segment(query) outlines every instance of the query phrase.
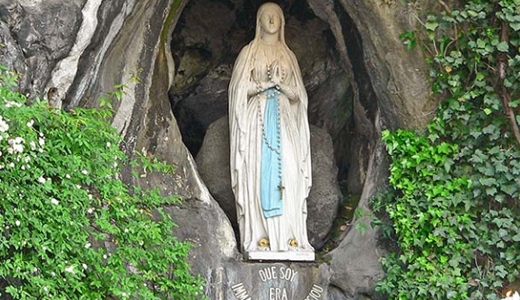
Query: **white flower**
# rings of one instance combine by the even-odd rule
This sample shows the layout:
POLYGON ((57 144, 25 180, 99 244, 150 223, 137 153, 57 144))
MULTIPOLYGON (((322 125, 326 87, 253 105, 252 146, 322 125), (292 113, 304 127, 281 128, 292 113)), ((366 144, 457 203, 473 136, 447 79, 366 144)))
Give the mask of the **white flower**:
POLYGON ((43 153, 43 149, 41 148, 39 149, 38 150, 39 153, 43 153))
POLYGON ((94 209, 93 208, 89 208, 87 211, 87 213, 91 214, 92 212, 93 214, 94 209))
POLYGON ((44 177, 42 176, 38 178, 38 182, 44 184, 46 181, 44 177))
POLYGON ((82 267, 86 270, 87 269, 87 265, 84 263, 83 262, 82 267))
POLYGON ((44 137, 44 134, 40 132, 39 135, 40 137, 44 137))
POLYGON ((39 141, 39 145, 42 146, 45 144, 45 140, 42 138, 40 138, 39 141))
POLYGON ((66 272, 73 273, 74 271, 74 265, 72 265, 66 268, 65 269, 66 272))
POLYGON ((125 228, 124 231, 126 233, 130 232, 129 231, 128 228, 125 228))
POLYGON ((30 156, 26 156, 25 158, 25 162, 28 163, 31 159, 31 157, 30 156))
POLYGON ((21 168, 21 170, 25 170, 25 166, 22 165, 21 168))
POLYGON ((46 251, 47 247, 46 249, 46 246, 42 246, 42 250, 45 251, 46 251))
POLYGON ((59 201, 54 198, 51 198, 51 203, 55 205, 58 205, 59 203, 59 201))
POLYGON ((69 179, 72 177, 68 174, 67 174, 64 176, 68 179, 69 179))
POLYGON ((0 117, 0 132, 6 132, 9 128, 9 127, 8 123, 3 120, 1 116, 0 117))
POLYGON ((22 223, 18 220, 16 220, 15 223, 16 226, 20 226, 21 224, 22 223))
POLYGON ((87 249, 91 247, 91 243, 87 242, 89 243, 85 244, 85 248, 87 249))
POLYGON ((88 197, 91 201, 93 197, 91 194, 88 194, 88 197))
POLYGON ((28 144, 30 144, 32 150, 35 150, 36 148, 36 143, 33 141, 32 141, 28 144))
POLYGON ((122 297, 126 297, 127 295, 124 291, 122 294, 122 297))
POLYGON ((12 146, 14 151, 20 153, 22 153, 24 149, 23 145, 19 144, 16 144, 12 146))
POLYGON ((14 168, 14 166, 15 166, 13 162, 12 162, 8 165, 12 168, 14 168))
POLYGON ((107 259, 107 255, 105 253, 103 256, 103 259, 107 259))
POLYGON ((23 106, 21 104, 13 101, 6 101, 6 107, 9 108, 13 106, 19 107, 23 106))
POLYGON ((25 124, 29 127, 32 127, 34 123, 34 120, 31 119, 30 121, 25 124))
POLYGON ((88 173, 87 170, 82 170, 81 173, 85 175, 89 174, 88 173))
POLYGON ((106 146, 108 149, 111 145, 111 143, 109 142, 108 143, 107 141, 106 146))
POLYGON ((44 288, 45 293, 46 292, 48 292, 48 287, 46 285, 44 288))

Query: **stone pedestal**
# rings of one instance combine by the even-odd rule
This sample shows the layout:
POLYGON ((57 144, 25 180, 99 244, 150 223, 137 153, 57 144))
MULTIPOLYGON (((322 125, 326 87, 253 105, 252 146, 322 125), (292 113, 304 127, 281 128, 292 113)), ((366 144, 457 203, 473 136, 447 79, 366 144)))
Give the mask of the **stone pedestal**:
POLYGON ((210 289, 206 295, 211 299, 225 299, 230 300, 234 299, 247 300, 324 300, 328 299, 328 289, 330 282, 330 275, 329 268, 326 264, 308 263, 257 263, 231 262, 223 265, 223 267, 213 271, 212 278, 213 282, 209 282, 210 289))
POLYGON ((280 252, 256 251, 251 252, 246 252, 244 256, 245 260, 268 261, 301 261, 312 262, 315 260, 315 256, 314 252, 300 252, 296 251, 280 252))

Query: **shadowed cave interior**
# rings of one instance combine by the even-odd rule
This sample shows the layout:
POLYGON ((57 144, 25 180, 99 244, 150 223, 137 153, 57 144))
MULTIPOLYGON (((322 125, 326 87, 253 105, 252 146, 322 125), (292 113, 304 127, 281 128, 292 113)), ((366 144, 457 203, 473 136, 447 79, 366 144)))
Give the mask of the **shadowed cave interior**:
MULTIPOLYGON (((171 48, 175 64, 175 70, 173 86, 169 92, 170 103, 180 129, 185 144, 193 156, 197 156, 208 128, 212 123, 228 114, 228 87, 234 62, 241 48, 254 38, 257 8, 266 1, 224 0, 192 0, 185 8, 173 33, 171 48)), ((317 17, 305 1, 276 1, 284 11, 286 22, 286 42, 297 57, 309 98, 309 124, 325 129, 332 137, 335 159, 338 170, 338 180, 344 199, 338 209, 338 215, 335 225, 343 231, 352 218, 365 179, 359 175, 367 166, 369 152, 366 148, 369 142, 355 138, 357 128, 355 122, 353 104, 353 90, 346 74, 343 59, 337 50, 335 38, 327 23, 317 17)), ((343 10, 337 9, 340 19, 355 77, 360 92, 360 101, 368 118, 373 120, 377 106, 377 102, 363 60, 363 50, 360 36, 351 19, 343 10)), ((332 248, 340 241, 336 241, 329 245, 321 245, 326 248, 332 248)), ((334 228, 329 234, 333 240, 334 228)), ((237 225, 233 224, 236 232, 237 225)))

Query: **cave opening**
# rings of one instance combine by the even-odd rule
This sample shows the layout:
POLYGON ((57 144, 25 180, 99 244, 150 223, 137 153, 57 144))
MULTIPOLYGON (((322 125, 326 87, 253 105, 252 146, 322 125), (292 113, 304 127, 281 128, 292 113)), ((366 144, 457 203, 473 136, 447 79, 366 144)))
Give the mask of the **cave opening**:
MULTIPOLYGON (((254 37, 256 13, 258 7, 266 0, 191 0, 182 13, 173 33, 171 47, 175 68, 172 88, 169 92, 170 103, 180 129, 184 143, 193 156, 197 156, 203 142, 206 132, 210 125, 228 114, 228 87, 234 62, 243 46, 250 42, 254 37)), ((339 211, 344 219, 346 213, 351 218, 356 205, 355 200, 360 193, 364 179, 360 176, 368 163, 368 140, 356 138, 357 131, 354 111, 352 83, 348 79, 342 58, 336 47, 336 40, 328 24, 316 16, 306 1, 288 0, 290 1, 276 1, 283 9, 286 20, 286 42, 298 59, 309 100, 308 116, 310 125, 325 129, 331 135, 336 164, 338 168, 338 180, 344 197, 352 202, 342 202, 339 211)), ((356 83, 359 89, 360 101, 368 117, 373 118, 377 104, 363 60, 363 50, 360 36, 351 18, 338 8, 342 31, 347 40, 347 50, 354 69, 356 83)), ((338 223, 338 227, 345 223, 343 219, 338 223)), ((228 214, 233 224, 234 216, 228 214)))

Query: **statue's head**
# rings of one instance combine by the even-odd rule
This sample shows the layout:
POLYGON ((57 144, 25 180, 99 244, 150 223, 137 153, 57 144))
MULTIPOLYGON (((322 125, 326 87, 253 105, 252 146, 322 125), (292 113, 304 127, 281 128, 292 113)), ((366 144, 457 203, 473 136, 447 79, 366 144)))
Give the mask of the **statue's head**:
POLYGON ((285 22, 282 9, 278 4, 272 2, 268 2, 261 5, 257 13, 257 24, 256 37, 258 38, 262 32, 272 34, 279 33, 279 40, 284 41, 284 28, 285 22))

